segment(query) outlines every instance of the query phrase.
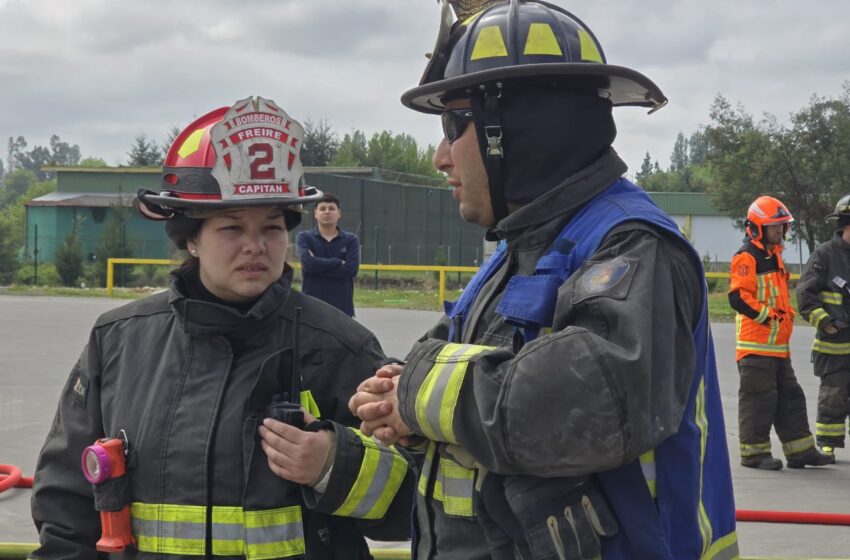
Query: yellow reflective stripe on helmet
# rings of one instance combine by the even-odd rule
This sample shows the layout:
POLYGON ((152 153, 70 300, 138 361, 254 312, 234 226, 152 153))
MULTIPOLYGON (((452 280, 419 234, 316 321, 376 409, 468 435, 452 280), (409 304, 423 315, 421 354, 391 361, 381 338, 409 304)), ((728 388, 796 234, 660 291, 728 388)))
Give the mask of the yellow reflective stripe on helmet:
POLYGON ((443 502, 444 511, 450 515, 469 517, 473 517, 473 498, 475 471, 462 466, 448 458, 440 457, 438 467, 437 480, 435 486, 435 497, 443 502), (437 497, 436 486, 440 487, 440 496, 437 497))
POLYGON ((747 457, 759 455, 771 452, 771 446, 770 442, 765 443, 755 444, 748 444, 740 443, 740 452, 742 457, 747 457))
POLYGON ((641 469, 652 497, 656 499, 656 472, 655 453, 653 449, 639 456, 641 469))
POLYGON ((700 467, 699 476, 699 499, 697 515, 699 528, 702 538, 703 545, 702 550, 702 556, 704 556, 713 541, 713 529, 702 498, 703 494, 704 468, 707 444, 708 428, 708 421, 706 413, 705 404, 706 399, 705 392, 705 380, 703 376, 700 380, 695 401, 695 423, 700 432, 700 450, 699 463, 700 467))
POLYGON ((500 27, 497 25, 480 28, 470 59, 472 61, 481 59, 508 56, 508 52, 504 41, 500 27))
POLYGON ((581 60, 585 62, 594 62, 603 63, 601 54, 594 39, 586 30, 579 28, 578 30, 578 34, 581 50, 581 60))
POLYGON ((837 437, 843 437, 844 435, 845 423, 835 424, 827 424, 818 422, 816 425, 816 435, 820 436, 837 437))
POLYGON ((454 414, 462 383, 469 365, 471 358, 493 348, 485 346, 449 343, 444 346, 434 360, 434 364, 419 389, 415 405, 416 420, 424 436, 435 441, 457 443, 453 429, 454 414))
POLYGON ((529 25, 529 30, 523 53, 525 55, 546 55, 563 56, 563 52, 550 25, 545 23, 533 23, 529 25))
POLYGON ((358 430, 351 429, 360 439, 364 447, 363 459, 356 479, 348 495, 342 505, 333 513, 334 515, 366 519, 380 519, 385 515, 404 479, 408 467, 406 461, 395 448, 380 445, 373 438, 367 437, 358 430))
POLYGON ((809 315, 808 320, 811 324, 817 328, 822 321, 830 315, 823 309, 819 307, 813 310, 809 315))
POLYGON ((840 355, 845 355, 850 354, 850 342, 846 343, 832 343, 823 341, 816 338, 813 343, 812 350, 825 354, 840 355))
POLYGON ((738 560, 740 556, 737 538, 737 534, 733 532, 720 538, 711 545, 703 554, 699 560, 738 560))
POLYGON ((754 320, 759 323, 763 323, 767 318, 768 317, 769 309, 767 305, 764 305, 759 313, 755 318, 754 320))
POLYGON ((828 304, 841 305, 843 300, 842 293, 838 292, 821 291, 819 294, 821 301, 828 304))
POLYGON ((793 441, 782 443, 782 449, 786 456, 807 451, 815 446, 813 436, 809 435, 793 441))
POLYGON ((300 392, 300 403, 303 408, 310 414, 316 418, 321 418, 321 413, 318 405, 313 396, 311 391, 309 389, 300 392))
POLYGON ((196 130, 189 135, 180 147, 177 152, 180 158, 185 158, 194 153, 199 149, 202 138, 209 127, 196 130))
MULTIPOLYGON (((213 506, 212 511, 211 540, 213 556, 244 556, 250 560, 260 560, 303 555, 305 551, 301 509, 298 505, 268 510, 246 511, 239 507, 213 506)), ((148 504, 136 502, 131 505, 132 526, 140 551, 145 552, 199 556, 206 555, 206 507, 168 504, 148 504)))

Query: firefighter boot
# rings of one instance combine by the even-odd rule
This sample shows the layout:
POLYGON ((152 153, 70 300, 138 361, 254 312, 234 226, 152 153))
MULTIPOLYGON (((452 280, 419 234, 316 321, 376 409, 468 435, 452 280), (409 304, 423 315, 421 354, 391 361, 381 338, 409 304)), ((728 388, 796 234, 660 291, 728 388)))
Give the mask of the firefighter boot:
POLYGON ((815 446, 805 451, 787 457, 787 464, 789 468, 796 469, 800 469, 806 466, 822 466, 836 463, 834 455, 822 452, 819 448, 815 446))
POLYGON ((781 460, 775 458, 770 454, 766 454, 743 458, 740 464, 745 467, 758 469, 761 470, 780 470, 783 468, 783 464, 781 460))

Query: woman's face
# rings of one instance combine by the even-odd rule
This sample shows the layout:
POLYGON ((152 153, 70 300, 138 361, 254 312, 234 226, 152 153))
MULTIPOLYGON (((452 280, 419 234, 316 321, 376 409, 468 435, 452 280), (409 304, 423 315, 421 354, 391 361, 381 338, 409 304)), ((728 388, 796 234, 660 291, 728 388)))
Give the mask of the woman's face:
POLYGON ((273 207, 227 209, 205 219, 197 237, 187 242, 187 249, 199 258, 200 278, 206 288, 217 297, 230 302, 246 302, 257 298, 282 275, 288 242, 288 237, 282 209, 273 207))

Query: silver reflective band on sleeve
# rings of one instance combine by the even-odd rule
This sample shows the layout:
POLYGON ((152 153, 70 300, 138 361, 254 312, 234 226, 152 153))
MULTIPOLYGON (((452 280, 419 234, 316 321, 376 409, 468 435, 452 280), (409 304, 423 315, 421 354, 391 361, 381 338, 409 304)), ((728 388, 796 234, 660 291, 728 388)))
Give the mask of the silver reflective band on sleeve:
POLYGON ((385 515, 405 477, 407 470, 407 462, 395 448, 383 446, 372 438, 363 435, 360 431, 351 429, 360 439, 364 447, 363 459, 356 479, 345 501, 334 513, 334 515, 367 519, 380 519, 385 515))

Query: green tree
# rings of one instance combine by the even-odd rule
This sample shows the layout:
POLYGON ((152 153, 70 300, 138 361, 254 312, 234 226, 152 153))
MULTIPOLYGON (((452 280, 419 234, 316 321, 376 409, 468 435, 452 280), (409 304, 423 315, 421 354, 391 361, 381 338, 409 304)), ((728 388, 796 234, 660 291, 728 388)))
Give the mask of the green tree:
POLYGON ((675 141, 670 159, 671 161, 669 170, 673 172, 680 172, 688 166, 688 142, 683 133, 679 132, 675 141))
POLYGON ((322 167, 327 166, 334 156, 339 146, 336 134, 332 129, 328 122, 324 119, 316 123, 308 119, 304 124, 305 132, 305 136, 301 152, 301 158, 303 165, 307 166, 322 167))
POLYGON ((0 159, 0 183, 2 183, 5 176, 5 171, 4 164, 2 159, 0 159))
POLYGON ((700 165, 704 163, 708 152, 708 138, 704 130, 699 130, 692 133, 689 138, 687 143, 688 149, 688 160, 690 165, 700 165))
POLYGON ((350 133, 345 134, 336 151, 331 160, 330 166, 346 167, 353 166, 365 166, 368 155, 368 150, 366 138, 364 133, 358 130, 355 130, 350 133))
POLYGON ((13 281, 21 264, 20 257, 24 255, 26 232, 26 213, 25 204, 31 200, 56 190, 56 180, 32 183, 24 193, 11 203, 0 211, 0 283, 8 283, 13 281))
MULTIPOLYGON (((105 225, 99 242, 95 250, 95 262, 93 268, 94 281, 101 286, 105 286, 107 273, 107 259, 112 258, 129 258, 133 256, 132 246, 126 234, 126 228, 130 215, 131 209, 120 203, 110 207, 110 213, 105 225)), ((119 278, 123 280, 122 284, 126 284, 132 281, 132 270, 128 267, 124 267, 119 278)))
POLYGON ((34 184, 39 181, 35 173, 28 169, 17 169, 6 175, 4 182, 4 188, 3 195, 0 199, 0 209, 14 203, 20 197, 34 184))
POLYGON ((832 226, 824 223, 823 217, 831 211, 837 198, 850 191, 850 85, 846 84, 840 98, 822 98, 814 96, 806 107, 792 114, 790 127, 779 124, 775 117, 768 115, 758 124, 741 106, 735 109, 721 96, 716 97, 711 110, 712 124, 706 129, 709 145, 708 157, 712 178, 709 189, 718 207, 731 216, 741 218, 752 200, 763 194, 775 196, 784 202, 795 216, 795 231, 811 250, 831 236, 832 226))
POLYGON ((78 278, 83 275, 83 261, 84 257, 82 244, 79 239, 78 234, 80 223, 79 218, 74 224, 71 231, 66 237, 63 243, 57 251, 55 258, 55 266, 61 282, 65 286, 75 286, 78 278))
POLYGON ((640 169, 636 175, 636 182, 642 186, 646 179, 648 177, 653 173, 652 160, 649 152, 647 151, 644 158, 640 169))
POLYGON ((13 165, 17 169, 23 168, 32 171, 42 181, 53 177, 50 173, 42 170, 42 166, 57 165, 67 166, 76 165, 80 159, 80 147, 61 141, 60 137, 54 134, 50 138, 49 147, 34 146, 31 150, 27 150, 28 144, 24 137, 19 136, 15 139, 9 137, 9 154, 14 163, 10 162, 10 169, 13 165))
POLYGON ((5 212, 0 214, 0 284, 6 285, 12 283, 20 264, 18 257, 18 247, 14 239, 12 222, 5 212))
POLYGON ((128 153, 128 160, 127 165, 131 167, 150 167, 162 165, 163 159, 162 153, 159 148, 154 142, 149 140, 146 134, 143 133, 136 136, 135 140, 128 153))
POLYGON ((103 159, 94 157, 86 157, 81 160, 78 165, 81 167, 93 168, 97 168, 108 167, 108 164, 103 159))

